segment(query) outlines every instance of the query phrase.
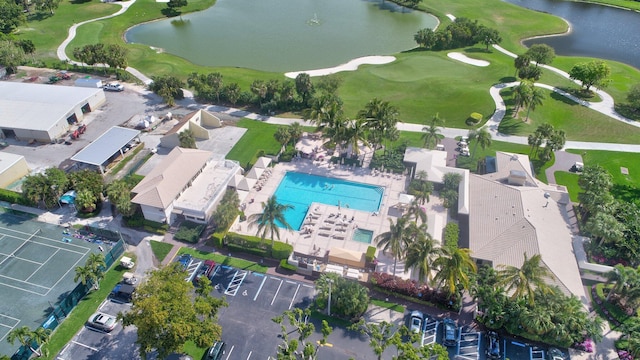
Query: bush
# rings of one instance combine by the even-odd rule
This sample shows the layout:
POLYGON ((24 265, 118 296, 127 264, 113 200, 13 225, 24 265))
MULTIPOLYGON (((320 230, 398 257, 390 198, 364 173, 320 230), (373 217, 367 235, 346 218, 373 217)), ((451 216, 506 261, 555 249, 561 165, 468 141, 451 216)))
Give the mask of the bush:
POLYGON ((459 228, 458 224, 454 223, 449 223, 445 226, 444 231, 444 243, 446 247, 452 247, 454 248, 458 247, 459 235, 459 228))
POLYGON ((276 259, 282 259, 286 260, 291 254, 293 251, 293 247, 292 245, 276 241, 273 246, 271 250, 271 256, 276 259))
POLYGON ((373 261, 375 257, 376 247, 372 246, 369 246, 367 249, 365 257, 367 262, 371 262, 373 261))
POLYGON ((475 112, 474 112, 470 114, 466 121, 466 124, 470 126, 474 126, 478 124, 482 121, 483 117, 483 115, 479 113, 475 112))
POLYGON ((0 200, 8 202, 12 204, 18 204, 27 206, 31 206, 33 205, 27 198, 23 197, 21 193, 16 192, 9 190, 4 189, 0 189, 0 200))
POLYGON ((169 225, 164 223, 159 223, 145 219, 141 211, 138 211, 132 215, 128 217, 124 217, 124 222, 127 227, 136 228, 141 228, 145 231, 155 234, 161 235, 165 234, 169 227, 169 225))
POLYGON ((226 237, 227 247, 231 248, 232 247, 237 250, 243 252, 250 253, 266 257, 270 256, 278 260, 283 259, 287 259, 293 251, 293 246, 288 244, 277 241, 275 241, 272 249, 270 241, 264 240, 258 237, 242 235, 234 233, 228 233, 226 237))
POLYGON ((268 257, 268 253, 266 249, 254 248, 246 247, 241 245, 235 244, 227 244, 227 248, 232 252, 240 252, 255 255, 261 257, 268 257))
POLYGON ((297 271, 298 267, 294 265, 289 264, 287 261, 287 259, 282 259, 281 258, 279 267, 282 269, 292 271, 297 271))
POLYGON ((280 154, 278 160, 280 162, 290 162, 295 155, 297 154, 297 150, 292 146, 288 146, 285 150, 285 151, 280 154))
POLYGON ((214 232, 211 236, 212 246, 217 248, 221 248, 223 245, 223 241, 226 234, 225 232, 214 232))
MULTIPOLYGON (((371 282, 377 290, 386 293, 392 293, 396 295, 400 295, 410 300, 416 300, 425 301, 443 308, 450 308, 449 302, 450 298, 445 294, 430 288, 425 284, 419 284, 414 280, 408 279, 404 279, 385 273, 373 272, 370 277, 371 282)), ((461 306, 458 300, 453 301, 454 308, 461 306)))
POLYGON ((201 234, 205 228, 205 224, 198 224, 193 222, 185 221, 180 226, 178 230, 174 236, 174 239, 191 243, 197 243, 201 234))

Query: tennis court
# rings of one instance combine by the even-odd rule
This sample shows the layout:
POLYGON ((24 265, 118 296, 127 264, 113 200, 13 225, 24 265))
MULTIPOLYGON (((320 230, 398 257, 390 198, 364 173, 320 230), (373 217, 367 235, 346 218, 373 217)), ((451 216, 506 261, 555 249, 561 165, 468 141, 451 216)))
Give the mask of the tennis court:
MULTIPOLYGON (((0 210, 0 354, 13 354, 19 347, 18 342, 13 346, 6 342, 6 336, 13 328, 27 326, 33 329, 41 325, 50 314, 52 308, 77 286, 73 281, 76 266, 83 266, 90 252, 99 252, 99 244, 89 242, 69 235, 69 231, 62 227, 35 221, 31 218, 0 210)), ((103 244, 103 249, 108 250, 103 244)))

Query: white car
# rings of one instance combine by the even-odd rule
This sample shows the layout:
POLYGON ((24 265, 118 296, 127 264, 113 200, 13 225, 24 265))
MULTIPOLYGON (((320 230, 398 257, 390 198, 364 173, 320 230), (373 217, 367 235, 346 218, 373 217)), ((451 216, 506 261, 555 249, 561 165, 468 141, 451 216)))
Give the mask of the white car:
POLYGON ((420 332, 422 328, 423 314, 419 311, 416 310, 411 312, 410 321, 410 330, 415 333, 419 333, 420 332))
POLYGON ((117 82, 115 82, 111 83, 105 84, 103 89, 107 91, 117 91, 119 92, 124 90, 124 86, 121 84, 117 82))
POLYGON ((87 326, 96 329, 106 332, 110 332, 117 326, 117 321, 116 317, 103 313, 98 312, 92 315, 87 322, 87 326))

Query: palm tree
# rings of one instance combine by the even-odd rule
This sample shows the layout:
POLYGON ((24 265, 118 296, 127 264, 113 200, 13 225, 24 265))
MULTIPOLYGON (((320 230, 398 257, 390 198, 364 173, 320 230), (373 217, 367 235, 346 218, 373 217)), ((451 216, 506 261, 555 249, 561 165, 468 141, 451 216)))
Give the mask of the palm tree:
POLYGON ((345 135, 345 142, 351 145, 353 150, 352 150, 355 155, 359 155, 359 145, 361 142, 364 146, 368 146, 367 136, 366 129, 366 124, 365 120, 361 119, 357 119, 349 122, 345 135))
POLYGON ((252 226, 257 225, 257 231, 256 235, 260 236, 262 241, 264 241, 268 233, 272 241, 272 247, 275 241, 274 235, 280 240, 280 236, 278 223, 288 230, 292 230, 291 226, 287 221, 284 215, 286 210, 295 208, 294 206, 289 204, 282 204, 278 203, 275 195, 267 199, 267 201, 262 203, 263 212, 251 215, 248 219, 252 226))
POLYGON ((421 236, 419 236, 411 243, 407 249, 407 253, 405 263, 405 273, 410 267, 418 271, 418 279, 423 282, 432 280, 432 264, 434 260, 434 256, 438 253, 438 249, 435 247, 435 243, 431 235, 423 231, 421 236))
POLYGON ((75 204, 78 205, 83 212, 90 213, 94 211, 96 207, 96 197, 90 190, 86 189, 82 189, 77 192, 77 195, 75 200, 75 204))
POLYGON ((84 266, 87 267, 93 271, 95 283, 93 284, 97 290, 99 287, 99 282, 104 276, 104 272, 107 268, 105 260, 104 255, 99 253, 91 253, 88 258, 84 266))
POLYGON ((279 126, 274 134, 274 137, 277 142, 281 144, 281 151, 284 151, 287 143, 288 144, 290 142, 291 138, 291 134, 288 128, 284 126, 279 126))
POLYGON ((343 107, 343 102, 338 96, 329 94, 323 94, 321 97, 314 98, 310 108, 304 111, 303 116, 305 120, 309 120, 316 124, 319 128, 326 127, 333 127, 334 123, 344 118, 343 107))
POLYGON ((84 285, 90 284, 94 284, 98 281, 94 270, 90 267, 85 265, 86 266, 79 266, 75 268, 75 272, 74 281, 75 282, 79 280, 84 285))
POLYGON ((28 347, 38 357, 46 356, 47 351, 43 347, 49 339, 51 334, 51 330, 40 327, 35 330, 31 330, 27 325, 19 328, 14 329, 7 334, 7 340, 12 346, 17 339, 23 347, 28 347), (32 347, 35 342, 36 348, 32 347))
POLYGON ((450 296, 455 294, 458 287, 468 290, 470 286, 470 274, 476 272, 477 268, 473 260, 470 255, 470 250, 466 248, 450 247, 443 247, 438 258, 433 261, 433 266, 437 271, 434 281, 440 288, 444 288, 450 296))
POLYGON ((543 265, 541 255, 537 254, 529 258, 525 252, 524 257, 524 262, 520 268, 508 265, 498 265, 502 270, 498 271, 498 285, 505 286, 505 290, 508 292, 513 290, 512 299, 519 298, 526 298, 531 306, 535 303, 535 289, 539 289, 543 292, 549 292, 550 290, 545 280, 550 280, 555 277, 547 267, 543 265))
POLYGON ((382 249, 385 252, 389 251, 393 257, 394 260, 393 271, 394 276, 396 272, 396 266, 397 260, 403 258, 407 247, 411 240, 409 236, 410 232, 409 228, 410 220, 404 216, 397 219, 395 225, 391 218, 387 219, 389 220, 390 230, 377 236, 374 240, 378 248, 382 249))
POLYGON ((260 107, 262 106, 262 101, 266 98, 267 92, 268 91, 267 86, 265 82, 261 80, 254 80, 251 85, 250 88, 251 92, 255 94, 258 99, 260 107))
POLYGON ((424 141, 424 147, 430 149, 434 149, 439 142, 444 138, 444 135, 440 134, 440 126, 444 125, 444 120, 439 118, 439 114, 437 112, 428 126, 423 127, 422 132, 423 130, 422 138, 424 141))
POLYGON ((487 130, 486 126, 476 130, 470 132, 468 136, 470 141, 475 140, 476 141, 472 155, 472 160, 475 156, 478 145, 484 150, 491 145, 492 138, 491 133, 487 130))
POLYGON ((288 131, 290 135, 290 140, 295 144, 299 140, 302 135, 304 131, 300 123, 296 121, 289 125, 288 130, 288 131))
POLYGON ((357 117, 366 121, 368 127, 371 131, 371 142, 375 145, 379 145, 383 139, 387 141, 394 141, 393 138, 396 134, 396 127, 398 120, 397 118, 399 113, 396 107, 392 106, 389 102, 374 98, 367 103, 364 109, 360 110, 357 117))
POLYGON ((196 143, 195 137, 194 133, 189 129, 186 129, 178 134, 179 144, 180 142, 180 147, 185 148, 189 148, 193 149, 197 148, 196 143))
POLYGON ((533 88, 531 81, 527 80, 522 80, 519 85, 514 88, 514 97, 515 105, 514 114, 514 118, 517 117, 517 114, 521 106, 527 106, 530 95, 533 88))
POLYGON ((417 223, 419 219, 422 224, 426 223, 427 217, 425 210, 423 208, 419 202, 418 199, 414 199, 409 206, 405 215, 407 217, 417 223))
POLYGON ((542 90, 538 88, 533 87, 531 91, 529 99, 527 101, 527 116, 526 114, 525 122, 529 121, 528 120, 530 111, 535 111, 535 109, 538 105, 542 105, 543 101, 545 98, 545 96, 542 90))

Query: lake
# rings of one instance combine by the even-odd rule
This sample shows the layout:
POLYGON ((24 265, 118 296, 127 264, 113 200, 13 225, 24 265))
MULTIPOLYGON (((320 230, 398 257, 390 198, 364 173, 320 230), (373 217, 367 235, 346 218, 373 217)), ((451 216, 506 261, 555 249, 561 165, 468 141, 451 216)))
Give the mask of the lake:
POLYGON ((170 19, 138 25, 126 32, 125 37, 127 42, 144 44, 159 48, 166 52, 182 57, 196 64, 216 67, 227 66, 277 72, 307 70, 337 66, 355 58, 372 55, 389 55, 416 47, 413 36, 419 29, 436 27, 438 20, 434 16, 398 6, 387 1, 345 0, 218 0, 214 6, 204 11, 170 19))

